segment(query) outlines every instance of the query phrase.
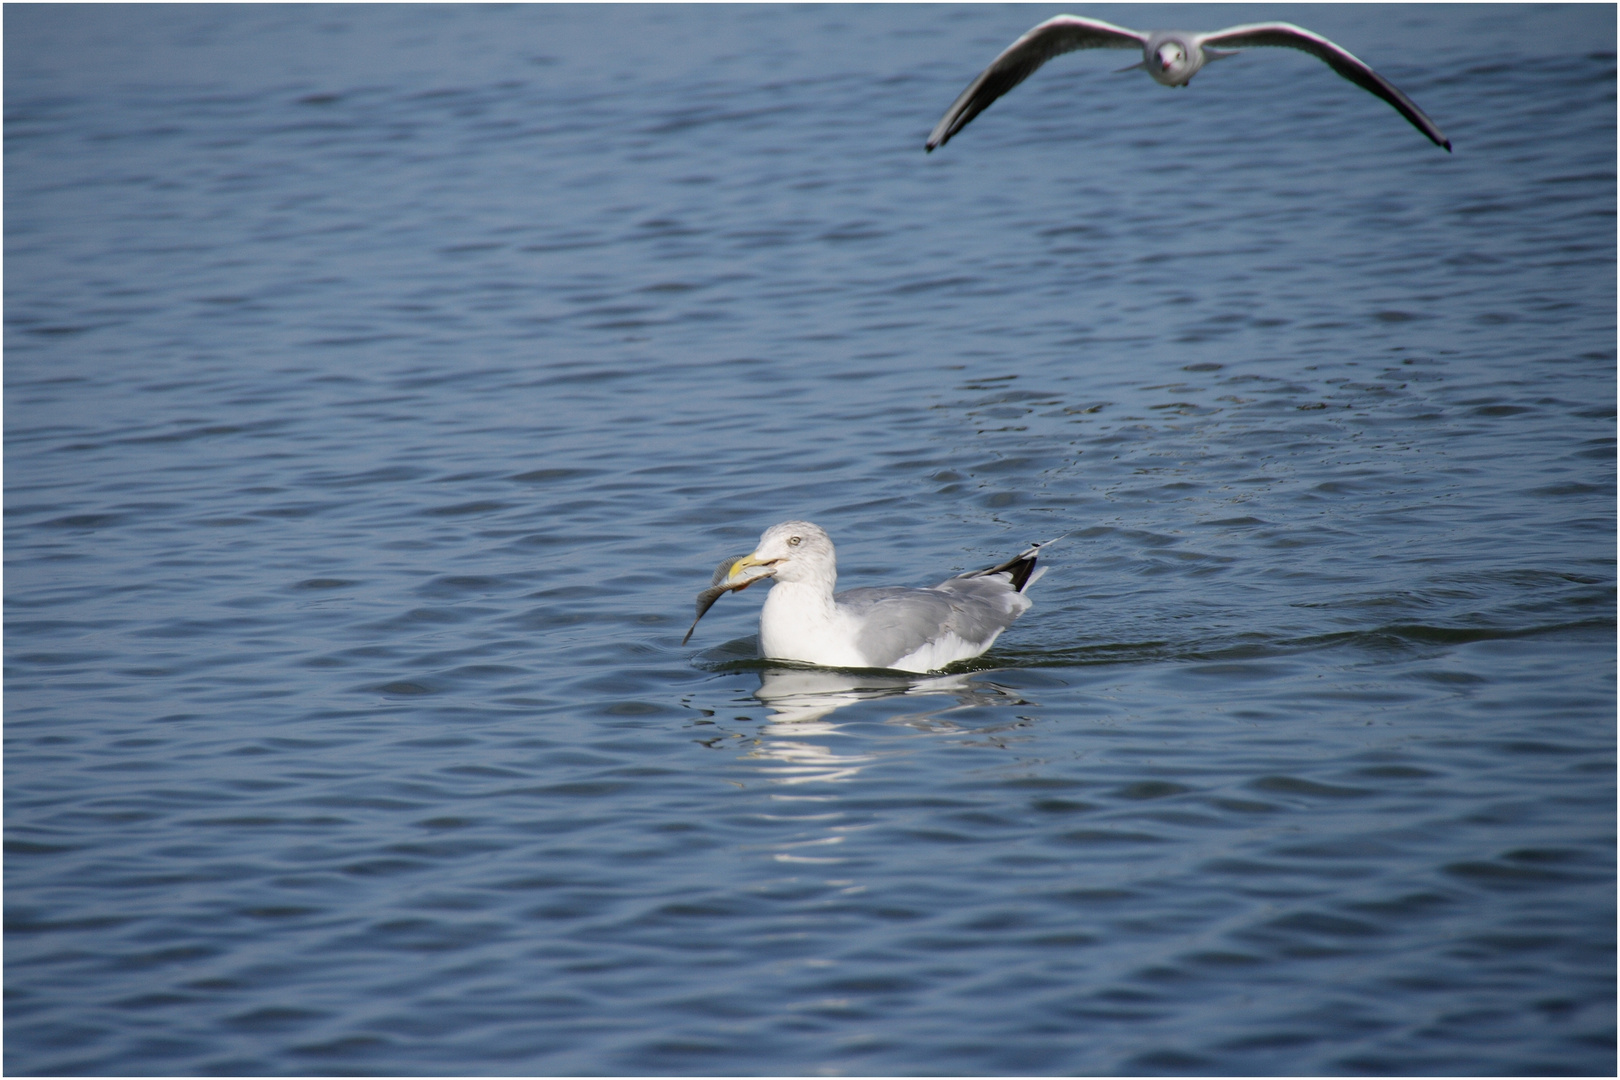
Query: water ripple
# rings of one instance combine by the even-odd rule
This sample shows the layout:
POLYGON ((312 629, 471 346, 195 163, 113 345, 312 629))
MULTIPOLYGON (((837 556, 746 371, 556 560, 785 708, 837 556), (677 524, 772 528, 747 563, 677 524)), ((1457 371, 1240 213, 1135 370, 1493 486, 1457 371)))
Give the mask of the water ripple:
POLYGON ((1252 56, 1173 96, 1079 56, 1047 68, 940 154, 920 153, 930 119, 1028 17, 962 8, 359 8, 313 22, 295 8, 23 7, 7 11, 7 1067, 10 1073, 1612 1073, 1614 1068, 1614 53, 1566 47, 1612 33, 1588 8, 1314 8, 1297 18, 1370 58, 1447 125, 1459 152, 1444 156, 1308 57, 1252 56), (757 659, 757 592, 723 599, 689 648, 677 644, 708 568, 790 515, 818 519, 837 538, 843 584, 927 583, 1062 532, 1030 611, 986 656, 936 676, 814 670, 757 659))

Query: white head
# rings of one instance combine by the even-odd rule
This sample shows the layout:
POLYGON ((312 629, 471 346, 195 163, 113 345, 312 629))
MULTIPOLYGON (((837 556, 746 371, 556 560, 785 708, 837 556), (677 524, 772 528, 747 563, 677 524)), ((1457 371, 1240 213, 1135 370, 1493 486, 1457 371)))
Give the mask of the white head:
POLYGON ((806 521, 787 521, 765 530, 754 552, 734 564, 732 573, 754 566, 771 566, 777 582, 824 583, 829 590, 836 579, 836 561, 834 547, 827 533, 819 527, 806 521))
POLYGON ((1160 32, 1149 42, 1145 64, 1154 80, 1164 85, 1175 86, 1185 85, 1203 65, 1205 57, 1201 48, 1181 32, 1167 31, 1160 32))

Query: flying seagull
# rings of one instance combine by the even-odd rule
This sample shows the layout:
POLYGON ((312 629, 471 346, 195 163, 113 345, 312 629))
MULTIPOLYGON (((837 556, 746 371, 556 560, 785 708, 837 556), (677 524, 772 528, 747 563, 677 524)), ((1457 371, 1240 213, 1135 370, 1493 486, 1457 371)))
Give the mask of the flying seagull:
POLYGON ((1053 17, 1029 30, 999 55, 951 105, 929 137, 925 149, 930 152, 945 143, 991 103, 1023 81, 1054 56, 1079 49, 1143 49, 1143 62, 1122 70, 1145 69, 1154 80, 1165 86, 1185 86, 1207 62, 1236 54, 1225 50, 1261 46, 1286 47, 1310 53, 1325 62, 1339 75, 1389 103, 1431 141, 1451 152, 1451 143, 1427 115, 1401 91, 1352 54, 1320 35, 1286 22, 1245 24, 1207 33, 1167 30, 1139 32, 1098 20, 1065 14, 1053 17))
POLYGON ((893 669, 922 673, 985 653, 1008 625, 1032 605, 1023 592, 1045 572, 1036 569, 1037 553, 1047 544, 1035 544, 1005 563, 949 578, 930 588, 885 587, 852 589, 835 594, 836 564, 834 547, 826 531, 807 521, 789 521, 766 529, 753 553, 721 562, 710 588, 699 594, 693 628, 716 599, 728 591, 738 591, 768 576, 775 579, 761 612, 759 643, 763 657, 841 668, 893 669))

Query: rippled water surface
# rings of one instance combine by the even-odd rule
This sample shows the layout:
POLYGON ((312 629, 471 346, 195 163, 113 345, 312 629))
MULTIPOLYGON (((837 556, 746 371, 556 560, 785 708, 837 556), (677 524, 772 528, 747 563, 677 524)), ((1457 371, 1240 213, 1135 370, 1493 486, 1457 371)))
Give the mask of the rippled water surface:
POLYGON ((1173 93, 1102 53, 1056 61, 932 156, 923 138, 978 67, 1052 7, 9 7, 5 17, 5 1066, 9 1073, 1612 1073, 1615 1067, 1615 31, 1613 7, 1083 9, 1139 27, 1292 18, 1344 43, 1412 95, 1453 139, 1452 156, 1310 57, 1268 49, 1221 62, 1173 93), (935 677, 800 670, 754 660, 758 590, 721 599, 687 648, 678 644, 714 563, 790 516, 832 532, 846 585, 932 582, 1062 532, 1030 612, 981 660, 935 677))

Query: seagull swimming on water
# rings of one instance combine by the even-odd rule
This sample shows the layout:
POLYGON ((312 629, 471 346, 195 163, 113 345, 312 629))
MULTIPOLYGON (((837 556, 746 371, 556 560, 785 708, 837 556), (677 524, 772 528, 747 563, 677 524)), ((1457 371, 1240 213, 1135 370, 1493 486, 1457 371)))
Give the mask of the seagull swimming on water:
POLYGON ((1291 23, 1250 23, 1208 33, 1162 30, 1142 33, 1095 19, 1063 14, 1038 24, 1010 45, 965 90, 944 115, 925 143, 927 152, 943 145, 996 99, 1011 90, 1053 57, 1070 51, 1095 48, 1124 49, 1142 48, 1143 61, 1124 70, 1144 68, 1156 82, 1171 87, 1185 86, 1207 62, 1236 54, 1225 50, 1262 46, 1294 48, 1318 57, 1342 77, 1386 101, 1433 142, 1451 152, 1451 144, 1431 119, 1406 95, 1349 52, 1325 38, 1291 23))
POLYGON ((1014 620, 1032 605, 1024 591, 1046 571, 1036 568, 1037 552, 1048 544, 1035 544, 1005 563, 953 577, 929 588, 886 587, 853 589, 835 594, 836 564, 834 547, 826 531, 807 521, 788 521, 766 529, 753 553, 722 562, 709 589, 698 595, 696 623, 722 593, 741 590, 767 577, 775 579, 760 615, 759 642, 762 657, 840 668, 880 668, 922 673, 939 670, 954 662, 982 655, 1014 620))

